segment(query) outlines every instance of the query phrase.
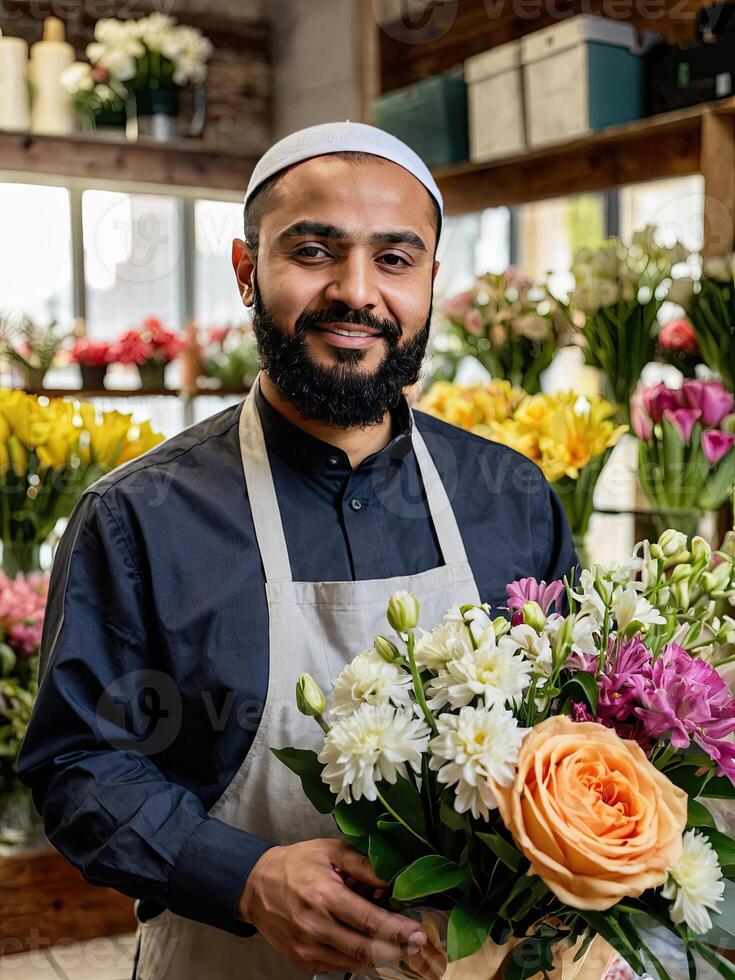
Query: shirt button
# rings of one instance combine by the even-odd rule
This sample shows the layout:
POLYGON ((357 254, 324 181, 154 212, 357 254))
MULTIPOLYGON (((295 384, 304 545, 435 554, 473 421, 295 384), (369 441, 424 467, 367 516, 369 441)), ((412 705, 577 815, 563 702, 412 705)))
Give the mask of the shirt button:
POLYGON ((360 511, 363 505, 361 501, 357 498, 350 499, 350 506, 354 512, 360 511))
POLYGON ((335 455, 328 456, 326 461, 328 466, 333 468, 338 466, 339 462, 339 457, 335 455))

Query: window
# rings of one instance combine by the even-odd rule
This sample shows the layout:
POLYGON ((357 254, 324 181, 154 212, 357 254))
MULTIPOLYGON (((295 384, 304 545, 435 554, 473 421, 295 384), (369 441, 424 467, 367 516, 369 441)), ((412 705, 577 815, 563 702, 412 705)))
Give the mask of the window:
POLYGON ((144 194, 131 194, 97 190, 85 190, 82 197, 87 332, 91 337, 108 338, 137 325, 147 316, 158 316, 170 330, 183 328, 183 217, 181 200, 173 197, 144 194))
POLYGON ((199 200, 195 204, 195 304, 194 313, 197 324, 202 327, 237 326, 245 321, 245 312, 237 286, 231 263, 231 247, 233 238, 243 238, 243 208, 242 203, 199 200))
POLYGON ((16 316, 26 314, 43 324, 55 318, 62 325, 70 324, 73 318, 73 284, 69 193, 67 188, 10 182, 0 184, 0 212, 3 226, 9 232, 0 238, 0 269, 2 273, 2 291, 0 297, 0 311, 16 316))
POLYGON ((500 273, 510 264, 510 211, 506 208, 492 208, 478 213, 445 218, 437 258, 441 265, 435 281, 434 291, 436 299, 454 294, 470 287, 475 277, 489 271, 500 273))
POLYGON ((657 238, 665 245, 672 245, 677 239, 691 250, 700 250, 703 242, 704 180, 701 175, 655 181, 627 186, 620 191, 621 238, 629 242, 633 232, 654 223, 657 227, 657 238))

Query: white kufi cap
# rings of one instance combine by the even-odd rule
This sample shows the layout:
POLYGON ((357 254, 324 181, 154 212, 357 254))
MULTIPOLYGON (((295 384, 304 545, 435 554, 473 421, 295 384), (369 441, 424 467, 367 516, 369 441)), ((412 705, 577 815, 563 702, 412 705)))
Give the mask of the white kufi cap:
POLYGON ((325 154, 348 151, 368 153, 396 163, 417 178, 432 196, 443 214, 443 199, 436 183, 424 161, 406 144, 392 135, 378 128, 366 124, 346 121, 316 125, 294 132, 277 142, 260 158, 251 176, 245 196, 245 204, 261 185, 278 172, 294 164, 325 154))

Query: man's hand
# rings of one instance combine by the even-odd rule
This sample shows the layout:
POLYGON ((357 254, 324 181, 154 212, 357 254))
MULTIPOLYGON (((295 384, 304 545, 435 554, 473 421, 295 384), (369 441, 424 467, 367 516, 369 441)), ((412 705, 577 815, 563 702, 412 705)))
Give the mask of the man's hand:
POLYGON ((373 872, 369 861, 346 843, 335 839, 318 839, 286 846, 275 846, 265 852, 251 871, 240 898, 239 916, 254 927, 292 966, 309 973, 348 971, 356 972, 372 965, 393 962, 417 953, 426 941, 425 932, 411 919, 385 911, 357 894, 344 881, 350 879, 380 889, 386 886, 373 872))

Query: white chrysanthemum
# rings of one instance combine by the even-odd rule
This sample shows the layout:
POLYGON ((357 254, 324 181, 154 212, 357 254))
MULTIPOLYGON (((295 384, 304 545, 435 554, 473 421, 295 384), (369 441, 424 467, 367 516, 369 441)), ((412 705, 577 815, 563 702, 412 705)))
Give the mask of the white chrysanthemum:
POLYGON ((706 932, 713 926, 708 909, 717 910, 717 904, 724 900, 724 883, 717 855, 707 838, 697 831, 689 830, 684 835, 681 855, 670 870, 667 882, 662 891, 663 897, 675 900, 670 912, 672 921, 677 924, 684 922, 696 933, 701 934, 706 932))
POLYGON ((448 705, 454 708, 466 706, 480 696, 486 705, 497 703, 503 704, 520 696, 530 683, 533 665, 527 658, 516 653, 517 645, 506 636, 496 643, 494 633, 491 629, 479 647, 457 660, 447 663, 443 671, 429 682, 427 690, 429 708, 440 709, 448 705))
POLYGON ((405 775, 407 762, 416 772, 420 772, 422 755, 426 750, 431 732, 424 719, 388 705, 363 704, 356 712, 338 723, 327 734, 318 758, 325 766, 322 772, 322 779, 337 796, 337 802, 358 800, 364 797, 372 801, 377 799, 377 783, 382 780, 395 784, 398 773, 405 775))
POLYGON ((424 632, 417 639, 415 644, 414 653, 416 663, 419 667, 437 671, 444 669, 449 662, 456 660, 473 651, 473 647, 468 628, 464 621, 461 619, 448 621, 439 626, 430 633, 424 632))
POLYGON ((397 707, 408 708, 411 702, 412 680, 410 673, 394 663, 387 663, 373 649, 360 654, 350 663, 346 665, 334 683, 330 699, 330 715, 337 718, 351 715, 364 703, 379 705, 392 703, 397 707))
POLYGON ((632 586, 616 588, 613 595, 611 608, 620 631, 626 630, 629 625, 634 622, 643 625, 664 625, 666 621, 659 611, 644 597, 640 595, 632 586))
POLYGON ((491 708, 463 707, 458 715, 442 714, 437 720, 438 734, 428 743, 432 755, 429 763, 431 770, 438 770, 437 779, 440 784, 456 787, 454 809, 462 814, 469 810, 475 818, 489 819, 489 810, 497 808, 497 801, 487 781, 489 776, 500 786, 510 786, 515 777, 516 765, 521 744, 528 730, 520 728, 512 713, 497 703, 491 708))

